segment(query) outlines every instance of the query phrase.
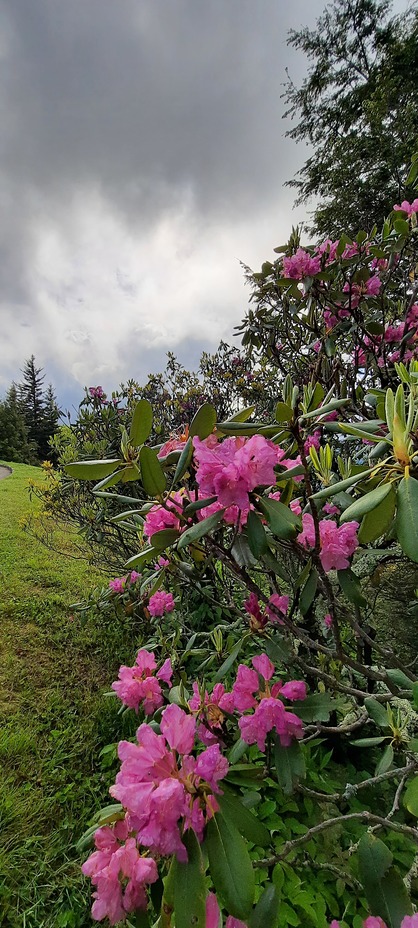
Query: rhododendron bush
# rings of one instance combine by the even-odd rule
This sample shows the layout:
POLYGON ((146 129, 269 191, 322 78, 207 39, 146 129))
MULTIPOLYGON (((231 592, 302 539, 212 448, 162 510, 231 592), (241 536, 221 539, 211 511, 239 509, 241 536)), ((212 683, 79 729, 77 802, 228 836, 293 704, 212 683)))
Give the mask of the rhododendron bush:
MULTIPOLYGON (((302 248, 296 234, 252 279, 252 306, 242 327, 244 345, 278 373, 275 421, 256 420, 252 406, 221 422, 213 405, 204 403, 179 434, 156 446, 150 439, 154 411, 146 398, 138 402, 116 458, 67 464, 66 471, 74 479, 96 481, 95 499, 112 502, 113 521, 132 549, 122 576, 111 579, 102 601, 121 604, 138 624, 140 648, 112 683, 112 691, 132 725, 132 739, 121 740, 110 794, 115 803, 99 813, 84 839, 95 844, 82 868, 93 884, 93 919, 162 928, 273 928, 292 925, 416 928, 418 808, 418 689, 416 660, 404 660, 377 623, 373 596, 364 580, 388 557, 416 576, 418 558, 418 255, 417 202, 396 206, 381 232, 302 248), (134 506, 118 487, 128 476, 138 489, 134 506), (204 628, 190 607, 192 601, 206 604, 204 628)), ((412 628, 417 612, 413 603, 408 619, 412 628)))

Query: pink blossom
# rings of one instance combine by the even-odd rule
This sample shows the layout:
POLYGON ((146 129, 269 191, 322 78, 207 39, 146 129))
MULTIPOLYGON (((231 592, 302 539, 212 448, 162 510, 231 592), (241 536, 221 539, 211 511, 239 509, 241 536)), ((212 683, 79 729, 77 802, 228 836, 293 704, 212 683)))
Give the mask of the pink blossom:
POLYGON ((124 589, 126 581, 125 576, 120 578, 116 578, 109 582, 109 587, 113 592, 118 593, 122 593, 124 589))
POLYGON ((301 503, 300 499, 296 498, 290 501, 289 507, 294 514, 297 515, 301 515, 302 511, 301 503))
POLYGON ((206 915, 205 928, 219 928, 220 924, 221 916, 219 905, 215 894, 211 892, 207 894, 206 901, 206 915))
POLYGON ((315 448, 317 451, 320 448, 321 432, 320 430, 315 430, 313 434, 307 437, 304 443, 304 449, 305 455, 308 455, 311 447, 315 448))
MULTIPOLYGON (((294 459, 285 458, 285 451, 277 446, 277 463, 282 467, 288 470, 301 465, 301 459, 299 455, 294 459)), ((300 475, 293 478, 296 482, 300 482, 304 477, 300 475)))
POLYGON ((305 681, 298 681, 294 680, 286 683, 282 686, 280 692, 280 696, 292 701, 298 700, 296 701, 304 700, 307 695, 307 689, 305 681))
POLYGON ((111 925, 123 920, 129 912, 147 907, 146 885, 155 882, 158 877, 157 867, 154 860, 140 855, 134 838, 128 838, 126 824, 118 822, 114 829, 108 828, 98 829, 95 835, 96 850, 88 859, 82 867, 82 872, 91 879, 96 888, 93 896, 92 917, 96 920, 108 919, 111 925), (125 843, 119 843, 120 839, 125 843))
POLYGON ((163 705, 163 697, 159 679, 166 683, 171 687, 172 667, 169 659, 165 661, 161 669, 154 675, 157 665, 153 654, 142 648, 138 653, 133 667, 121 666, 119 670, 119 679, 111 685, 123 704, 133 708, 137 713, 141 703, 146 715, 152 714, 163 705))
POLYGON ((90 396, 94 399, 98 399, 100 402, 104 402, 106 398, 106 395, 103 390, 102 386, 99 386, 95 387, 89 387, 89 392, 90 396))
POLYGON ((339 240, 333 241, 328 238, 318 246, 316 250, 317 254, 321 256, 325 254, 327 257, 326 263, 327 265, 331 263, 335 260, 337 256, 336 252, 339 244, 339 240))
MULTIPOLYGON (((408 915, 404 916, 403 920, 402 920, 400 928, 418 928, 418 912, 413 915, 408 915)), ((367 926, 367 928, 377 928, 377 926, 367 926)))
POLYGON ((196 722, 192 715, 188 715, 177 705, 171 703, 164 711, 160 727, 161 731, 171 748, 181 754, 189 754, 193 747, 195 735, 196 722))
POLYGON ((153 506, 146 516, 144 524, 144 535, 151 539, 156 532, 169 528, 180 530, 180 516, 183 510, 183 504, 184 496, 179 492, 170 495, 165 502, 165 506, 157 505, 153 506))
POLYGON ((157 566, 161 569, 169 566, 170 564, 170 560, 162 556, 160 556, 157 562, 157 566))
POLYGON ((359 251, 357 243, 353 242, 346 245, 344 250, 342 254, 342 259, 348 259, 357 255, 359 251))
POLYGON ((328 613, 324 617, 324 624, 326 628, 328 628, 332 627, 333 621, 332 615, 328 613))
POLYGON ((289 745, 293 737, 302 737, 302 722, 297 716, 287 710, 281 701, 281 697, 292 699, 304 699, 306 695, 306 685, 301 681, 291 681, 283 686, 282 682, 271 683, 275 667, 265 653, 252 658, 253 669, 243 665, 239 665, 233 689, 234 704, 237 711, 244 712, 249 709, 255 709, 254 714, 242 716, 238 722, 242 738, 249 744, 257 743, 260 750, 264 750, 267 735, 274 727, 284 747, 289 745))
POLYGON ((363 921, 363 928, 387 928, 386 924, 380 916, 370 916, 363 921))
POLYGON ((280 613, 286 616, 289 605, 289 596, 275 593, 270 598, 266 610, 272 622, 276 622, 279 624, 284 624, 277 613, 280 613), (274 609, 270 608, 274 605, 274 609))
POLYGON ((256 743, 262 752, 265 748, 265 743, 267 735, 271 730, 275 729, 283 746, 289 746, 293 738, 302 738, 303 729, 301 720, 293 713, 287 711, 281 701, 273 697, 264 697, 256 708, 254 714, 250 716, 242 716, 239 721, 239 726, 243 740, 250 744, 256 743))
POLYGON ((175 607, 174 599, 172 593, 160 590, 158 591, 150 597, 148 605, 148 610, 151 616, 156 617, 160 617, 167 613, 172 612, 175 607))
POLYGON ((327 502, 323 507, 323 511, 328 515, 338 514, 341 512, 340 511, 339 507, 331 503, 327 502))
POLYGON ((228 916, 226 920, 226 923, 225 928, 247 928, 247 924, 240 920, 232 916, 228 916))
POLYGON ((394 205, 393 208, 394 211, 401 211, 406 213, 409 219, 413 214, 418 213, 418 199, 415 199, 411 204, 405 200, 399 205, 394 205))
MULTIPOLYGON (((358 546, 357 531, 359 524, 353 521, 345 523, 339 527, 334 521, 325 519, 320 521, 319 525, 320 543, 320 557, 322 565, 327 572, 332 569, 346 569, 349 565, 349 559, 358 546)), ((306 513, 302 517, 302 530, 297 539, 304 547, 315 547, 315 529, 312 514, 306 513)))
POLYGON ((184 440, 173 437, 163 444, 159 451, 157 456, 160 459, 165 457, 172 452, 178 450, 182 450, 187 442, 184 440))
POLYGON ((141 574, 134 570, 132 570, 130 575, 129 582, 132 584, 136 582, 137 582, 138 579, 140 579, 141 574))
POLYGON ((227 508, 224 517, 226 522, 236 521, 240 510, 241 514, 241 525, 245 522, 250 508, 249 493, 258 486, 275 484, 274 466, 277 462, 278 449, 272 442, 259 435, 255 435, 249 438, 228 438, 219 443, 212 435, 202 442, 197 436, 193 438, 194 454, 197 465, 196 477, 201 498, 216 496, 217 502, 208 507, 205 516, 209 510, 217 511, 221 508, 227 508))
POLYGON ((379 294, 381 286, 381 279, 376 275, 370 277, 367 281, 361 281, 360 283, 348 282, 343 286, 343 292, 349 293, 351 296, 351 307, 356 308, 363 297, 376 296, 379 294))
POLYGON ((306 277, 313 276, 321 270, 321 256, 312 257, 307 251, 299 248, 295 254, 290 257, 283 258, 283 269, 285 277, 297 280, 301 280, 306 277))

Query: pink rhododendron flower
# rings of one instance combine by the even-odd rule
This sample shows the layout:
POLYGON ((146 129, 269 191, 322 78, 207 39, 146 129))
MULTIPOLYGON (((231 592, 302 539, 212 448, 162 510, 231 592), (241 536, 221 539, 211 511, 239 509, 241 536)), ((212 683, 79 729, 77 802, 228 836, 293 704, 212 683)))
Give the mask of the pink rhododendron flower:
POLYGON ((91 398, 99 400, 100 402, 104 402, 106 398, 106 395, 101 385, 96 387, 89 387, 89 394, 91 398))
POLYGON ((212 744, 195 759, 190 753, 194 746, 196 719, 173 703, 164 710, 160 726, 161 734, 156 734, 148 724, 141 725, 137 732, 137 744, 120 741, 118 752, 122 764, 114 785, 110 790, 111 795, 123 804, 128 813, 130 832, 135 831, 139 843, 149 848, 152 853, 166 855, 176 854, 179 860, 187 860, 187 854, 181 838, 183 831, 192 826, 201 842, 206 821, 219 809, 215 794, 220 792, 219 781, 225 777, 229 768, 228 760, 221 754, 218 744, 212 744))
POLYGON ((96 849, 81 868, 84 875, 89 876, 96 889, 93 895, 92 917, 99 921, 106 917, 111 926, 126 918, 128 913, 147 907, 146 885, 155 882, 158 877, 157 867, 154 860, 140 855, 134 838, 129 838, 126 822, 118 822, 113 829, 109 827, 100 828, 95 834, 96 849))
POLYGON ((283 271, 285 277, 297 280, 301 280, 306 277, 313 276, 321 270, 321 256, 312 257, 307 251, 299 248, 295 254, 290 257, 283 258, 283 271))
MULTIPOLYGON (((302 465, 301 459, 299 455, 294 459, 285 458, 285 451, 277 446, 277 462, 280 466, 285 468, 287 470, 293 469, 294 467, 302 465)), ((293 478, 296 482, 300 482, 303 478, 302 474, 293 478)))
POLYGON ((326 265, 330 264, 335 260, 337 256, 336 254, 339 243, 339 240, 333 241, 328 238, 319 245, 316 249, 317 254, 321 256, 323 255, 327 255, 326 265))
POLYGON ((254 714, 242 716, 239 721, 241 736, 248 744, 257 743, 260 750, 264 750, 267 735, 272 729, 276 730, 282 745, 288 746, 294 738, 302 737, 302 722, 296 715, 286 709, 280 697, 291 699, 304 699, 306 695, 306 685, 301 681, 292 681, 283 685, 280 680, 272 684, 270 682, 274 672, 274 665, 265 653, 252 658, 253 669, 243 665, 239 665, 232 692, 236 711, 243 712, 250 709, 255 709, 254 714))
POLYGON ((192 712, 200 723, 197 730, 197 734, 201 742, 209 746, 222 740, 222 728, 225 718, 225 713, 232 713, 234 710, 233 693, 226 693, 223 683, 216 683, 211 694, 205 690, 202 694, 196 681, 193 684, 193 696, 189 702, 189 707, 192 712))
POLYGON ((162 556, 160 556, 157 562, 157 566, 161 569, 169 566, 170 564, 170 560, 162 556))
POLYGON ((153 653, 142 648, 138 653, 133 667, 121 666, 119 670, 119 679, 112 684, 112 688, 123 703, 137 712, 141 704, 146 715, 152 714, 163 705, 163 699, 160 680, 164 682, 171 688, 172 668, 170 659, 165 661, 161 669, 154 675, 157 665, 153 653))
POLYGON ((160 617, 167 613, 169 613, 173 611, 175 607, 174 599, 172 593, 160 590, 158 591, 150 597, 147 609, 152 617, 160 617))
MULTIPOLYGON (((320 541, 320 559, 325 571, 345 569, 349 566, 349 559, 358 547, 357 531, 359 524, 353 521, 345 523, 339 527, 334 521, 325 519, 320 521, 319 525, 320 541)), ((306 513, 302 517, 302 531, 296 539, 305 547, 315 547, 315 529, 312 514, 306 513)))
POLYGON ((342 254, 342 259, 348 259, 357 255, 359 251, 358 244, 354 242, 350 244, 347 244, 342 254))
POLYGON ((359 283, 349 282, 346 283, 343 288, 343 292, 349 293, 351 297, 351 307, 356 308, 363 297, 376 296, 379 294, 381 286, 381 279, 376 275, 370 277, 367 281, 363 281, 359 283))
POLYGON ((122 593, 124 589, 126 582, 126 577, 116 578, 109 582, 109 587, 113 592, 118 593, 122 593))
POLYGON ((393 211, 401 211, 406 213, 409 219, 413 213, 418 213, 418 199, 415 199, 411 204, 405 200, 399 205, 395 204, 393 207, 393 211))
POLYGON ((221 914, 218 902, 215 894, 211 892, 206 897, 205 913, 206 917, 205 924, 205 928, 219 928, 221 919, 221 914))
MULTIPOLYGON (((408 915, 404 916, 403 920, 402 920, 400 928, 418 928, 418 912, 413 915, 408 915)), ((372 928, 372 926, 367 926, 367 928, 372 928)))
POLYGON ((249 493, 258 486, 269 485, 275 483, 274 467, 277 462, 278 449, 272 442, 259 435, 255 435, 250 438, 228 438, 221 442, 217 441, 214 435, 202 441, 197 437, 193 438, 194 454, 197 465, 196 477, 201 498, 217 496, 217 502, 206 508, 205 515, 209 515, 209 510, 216 512, 221 508, 227 508, 224 517, 227 522, 236 522, 240 511, 243 525, 250 509, 249 493))
POLYGON ((129 580, 131 584, 135 583, 138 579, 140 579, 141 574, 134 570, 132 570, 130 574, 129 580))
POLYGON ((157 456, 160 459, 165 457, 172 452, 178 450, 182 451, 187 441, 177 438, 173 437, 163 444, 159 451, 157 456))
POLYGON ((302 511, 301 503, 300 499, 296 498, 290 501, 289 507, 294 514, 297 515, 301 515, 302 511))
POLYGON ((169 528, 180 530, 180 516, 183 510, 183 502, 184 496, 179 492, 170 495, 165 502, 165 507, 158 505, 153 506, 146 516, 144 524, 144 533, 150 540, 156 532, 169 528))
POLYGON ((328 628, 332 627, 333 621, 332 615, 328 613, 324 617, 324 624, 326 628, 328 628))
POLYGON ((304 449, 305 455, 309 455, 310 448, 312 447, 319 451, 320 446, 321 432, 320 430, 315 430, 313 434, 307 437, 304 443, 304 449))
POLYGON ((386 924, 380 916, 370 916, 363 921, 363 928, 387 928, 386 924))
POLYGON ((331 503, 327 502, 323 507, 323 511, 328 515, 338 514, 341 512, 340 511, 339 507, 331 503))
POLYGON ((289 605, 289 596, 275 593, 270 598, 266 610, 272 622, 275 622, 279 624, 284 624, 277 613, 280 613, 286 616, 289 605), (274 609, 270 607, 275 607, 274 609))
POLYGON ((232 916, 228 916, 226 920, 226 923, 225 928, 248 928, 247 924, 240 920, 232 916))

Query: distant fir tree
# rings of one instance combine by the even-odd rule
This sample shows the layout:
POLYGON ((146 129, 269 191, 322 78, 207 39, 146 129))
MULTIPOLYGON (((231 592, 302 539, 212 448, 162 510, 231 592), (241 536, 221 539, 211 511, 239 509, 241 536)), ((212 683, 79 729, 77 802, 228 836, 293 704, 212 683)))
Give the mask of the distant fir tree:
POLYGON ((49 442, 51 437, 56 432, 60 416, 60 412, 53 389, 50 384, 45 392, 43 386, 45 375, 42 368, 38 368, 35 363, 35 358, 33 354, 26 362, 22 371, 23 379, 18 386, 19 403, 25 420, 29 441, 35 446, 37 458, 41 461, 51 457, 49 442))
POLYGON ((314 203, 312 228, 315 233, 335 238, 344 230, 349 233, 381 224, 395 204, 416 195, 404 185, 411 157, 418 147, 418 11, 416 7, 398 16, 390 16, 391 0, 334 0, 319 18, 314 29, 291 30, 287 43, 304 53, 309 63, 308 74, 298 88, 289 77, 283 96, 287 104, 286 115, 297 123, 287 133, 294 141, 308 144, 313 151, 298 173, 288 184, 297 190, 297 204, 314 203))
POLYGON ((29 441, 27 428, 19 399, 16 385, 12 384, 4 400, 0 402, 0 459, 7 462, 26 463, 36 463, 36 448, 33 442, 29 441))

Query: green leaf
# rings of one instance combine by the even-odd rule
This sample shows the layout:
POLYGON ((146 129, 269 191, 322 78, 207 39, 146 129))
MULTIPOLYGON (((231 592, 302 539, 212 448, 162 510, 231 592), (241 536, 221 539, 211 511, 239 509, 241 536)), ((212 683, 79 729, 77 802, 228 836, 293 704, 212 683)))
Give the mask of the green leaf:
POLYGON ((302 701, 295 701, 292 707, 297 715, 306 723, 317 721, 325 722, 329 721, 331 712, 336 708, 338 704, 337 700, 333 698, 327 693, 316 693, 308 696, 302 701))
POLYGON ((143 444, 149 436, 152 428, 153 416, 152 406, 148 400, 142 398, 136 405, 134 409, 129 436, 129 442, 133 447, 137 447, 143 444))
POLYGON ((374 915, 381 917, 389 928, 399 928, 405 914, 411 914, 412 908, 404 883, 398 871, 392 865, 392 854, 382 841, 367 833, 360 839, 358 852, 360 877, 370 909, 374 915))
POLYGON ((217 501, 217 496, 212 496, 204 499, 200 499, 188 504, 184 508, 183 512, 185 516, 191 515, 200 510, 209 506, 213 503, 217 501))
POLYGON ((397 668, 388 668, 386 672, 391 681, 395 683, 399 688, 404 689, 410 690, 412 692, 414 683, 403 671, 397 668))
POLYGON ((183 477, 189 466, 192 457, 193 449, 192 440, 193 439, 189 438, 181 452, 176 468, 173 479, 173 486, 183 477))
POLYGON ((168 528, 155 532, 152 536, 152 547, 159 552, 164 550, 168 547, 173 546, 179 537, 179 532, 175 529, 168 528))
POLYGON ((337 571, 337 576, 340 587, 349 601, 360 607, 367 606, 367 601, 361 593, 361 587, 359 579, 350 568, 337 571))
POLYGON ((75 479, 90 480, 94 481, 101 480, 114 472, 117 467, 124 464, 124 460, 117 458, 105 460, 96 460, 76 462, 64 465, 65 472, 75 479))
POLYGON ((292 645, 288 638, 276 635, 274 639, 268 639, 265 643, 265 650, 271 660, 277 664, 287 664, 292 652, 292 645))
POLYGON ((234 559, 239 566, 242 567, 250 568, 255 566, 257 562, 251 551, 246 535, 238 534, 236 537, 231 549, 231 553, 234 559))
POLYGON ((326 415, 340 408, 349 404, 351 399, 347 398, 341 398, 339 399, 335 399, 331 401, 323 406, 305 413, 300 417, 303 420, 321 416, 326 415))
POLYGON ((270 832, 263 822, 253 814, 250 810, 245 807, 235 793, 224 787, 223 794, 218 796, 217 799, 223 816, 228 821, 249 841, 258 846, 263 847, 269 846, 272 840, 270 832))
POLYGON ((342 514, 340 518, 340 523, 353 520, 359 522, 364 515, 374 510, 391 492, 391 483, 383 484, 368 492, 358 499, 353 502, 342 514))
POLYGON ((216 424, 216 411, 212 405, 208 403, 204 403, 197 411, 190 425, 190 438, 196 436, 200 439, 203 440, 209 436, 213 431, 216 424))
POLYGON ((414 562, 418 563, 418 480, 410 476, 402 479, 398 485, 397 502, 397 512, 395 525, 398 540, 405 554, 414 562))
POLYGON ((278 500, 259 498, 259 504, 268 521, 270 529, 274 535, 284 540, 291 540, 295 537, 297 529, 300 525, 298 517, 287 507, 278 500))
POLYGON ((187 863, 181 863, 174 857, 173 865, 174 869, 173 878, 173 899, 176 928, 205 928, 206 922, 205 904, 206 900, 206 888, 203 859, 200 845, 193 830, 189 829, 182 838, 187 850, 188 858, 187 863))
POLYGON ((252 912, 248 920, 248 928, 278 928, 279 922, 279 913, 280 895, 278 890, 275 885, 271 884, 265 888, 260 898, 252 912))
POLYGON ((376 746, 382 744, 386 740, 384 736, 380 736, 378 737, 374 737, 357 739, 350 742, 352 745, 361 747, 376 746))
POLYGON ((299 608, 302 615, 305 615, 309 609, 314 599, 316 593, 318 581, 318 574, 315 568, 312 569, 300 595, 299 608))
POLYGON ((122 806, 119 802, 105 807, 94 816, 94 823, 83 834, 75 846, 78 853, 82 853, 91 843, 93 837, 98 828, 115 822, 123 818, 125 814, 122 806))
POLYGON ((415 708, 418 709, 418 682, 413 683, 413 699, 415 708))
POLYGON ((243 645, 244 639, 241 639, 233 648, 228 656, 222 664, 216 673, 214 678, 214 682, 218 682, 218 681, 223 679, 226 674, 235 661, 243 645))
POLYGON ((250 417, 253 413, 256 407, 254 405, 245 408, 239 411, 231 417, 229 421, 234 422, 246 422, 250 417))
POLYGON ((141 475, 142 483, 146 493, 152 497, 161 496, 166 487, 166 479, 156 452, 147 446, 143 446, 140 451, 139 458, 141 470, 141 475))
POLYGON ((370 475, 372 472, 372 468, 365 468, 364 470, 343 480, 333 483, 312 495, 311 499, 318 500, 327 499, 328 497, 333 496, 340 492, 345 490, 359 482, 365 477, 370 475))
POLYGON ((148 546, 141 551, 137 554, 133 556, 126 562, 125 567, 129 569, 136 568, 140 568, 151 560, 156 557, 158 552, 156 550, 153 546, 148 546))
POLYGON ((396 492, 392 486, 391 491, 375 509, 364 516, 361 523, 358 533, 358 539, 361 544, 369 544, 387 533, 392 524, 395 512, 396 500, 396 492))
POLYGON ((404 804, 405 806, 411 814, 418 818, 418 776, 415 776, 408 784, 405 792, 404 799, 404 804))
POLYGON ((223 516, 225 510, 222 509, 203 520, 193 525, 182 534, 178 544, 178 549, 180 550, 194 543, 206 535, 218 526, 223 516))
POLYGON ((385 749, 377 765, 376 764, 375 775, 377 776, 381 774, 386 773, 390 768, 393 762, 394 756, 394 751, 393 747, 390 742, 385 749))
POLYGON ((295 739, 288 747, 283 747, 278 736, 275 736, 274 743, 274 757, 278 781, 284 792, 287 796, 292 793, 300 778, 305 777, 305 759, 300 745, 295 739))
POLYGON ((221 813, 216 813, 208 823, 205 842, 204 846, 208 855, 211 877, 216 891, 229 913, 237 919, 246 920, 250 914, 253 905, 255 893, 255 882, 254 873, 246 845, 241 835, 233 825, 225 820, 221 813))
POLYGON ((254 557, 258 558, 267 551, 268 547, 267 537, 263 526, 257 514, 252 510, 248 513, 247 524, 247 534, 249 547, 254 557))
POLYGON ((282 423, 286 423, 292 420, 293 416, 293 412, 292 407, 287 404, 283 402, 278 402, 276 406, 275 415, 276 421, 281 424, 282 423))
POLYGON ((367 697, 364 702, 369 716, 379 728, 390 728, 387 712, 381 703, 372 697, 367 697))

